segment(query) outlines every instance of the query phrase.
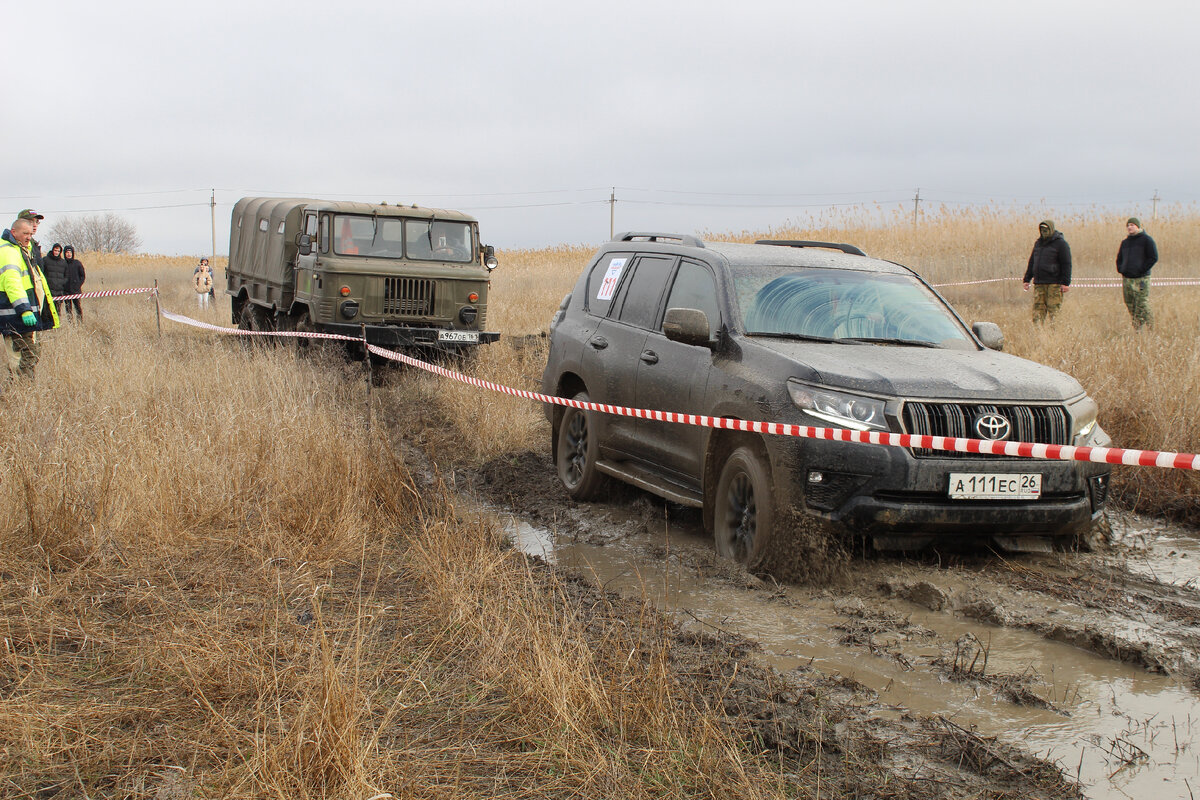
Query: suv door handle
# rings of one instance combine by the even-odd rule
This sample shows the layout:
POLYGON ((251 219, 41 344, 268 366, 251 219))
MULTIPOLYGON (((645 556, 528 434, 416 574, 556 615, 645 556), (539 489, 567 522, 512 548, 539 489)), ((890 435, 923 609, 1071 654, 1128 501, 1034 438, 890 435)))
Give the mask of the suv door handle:
POLYGON ((641 360, 648 364, 658 364, 659 358, 655 352, 651 350, 645 350, 641 355, 641 360))
POLYGON ((595 349, 600 350, 605 349, 609 343, 604 337, 596 336, 589 340, 589 345, 595 349))

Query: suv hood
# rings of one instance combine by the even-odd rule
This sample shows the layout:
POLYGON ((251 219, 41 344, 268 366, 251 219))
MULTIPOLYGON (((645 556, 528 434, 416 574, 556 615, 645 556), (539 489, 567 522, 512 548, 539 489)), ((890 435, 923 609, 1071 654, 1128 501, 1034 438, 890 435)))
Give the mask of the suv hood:
POLYGON ((795 364, 791 374, 798 379, 836 389, 912 399, 927 399, 1041 401, 1062 402, 1084 393, 1081 385, 1072 377, 1056 369, 1014 356, 990 350, 973 351, 865 344, 831 344, 767 339, 756 337, 749 341, 782 355, 795 364))

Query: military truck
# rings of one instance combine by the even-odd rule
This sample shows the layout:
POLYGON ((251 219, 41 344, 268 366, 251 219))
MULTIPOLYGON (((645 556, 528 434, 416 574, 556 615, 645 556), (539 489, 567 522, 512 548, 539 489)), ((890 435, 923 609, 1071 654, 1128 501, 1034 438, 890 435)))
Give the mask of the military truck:
POLYGON ((477 220, 460 212, 411 206, 294 198, 247 197, 236 202, 232 215, 226 292, 232 299, 232 321, 243 330, 328 332, 361 338, 364 328, 368 343, 395 349, 463 352, 498 339, 499 333, 484 331, 491 270, 496 266, 494 247, 480 245, 477 220))

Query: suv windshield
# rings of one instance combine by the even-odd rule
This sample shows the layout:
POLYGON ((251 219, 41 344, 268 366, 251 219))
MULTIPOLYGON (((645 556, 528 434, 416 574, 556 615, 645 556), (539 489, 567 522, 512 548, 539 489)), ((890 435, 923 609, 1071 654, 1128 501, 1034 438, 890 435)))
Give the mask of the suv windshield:
POLYGON ((837 341, 869 341, 886 343, 932 345, 958 349, 976 349, 967 333, 933 293, 912 276, 837 269, 781 267, 733 267, 732 274, 735 292, 748 335, 776 336, 837 341))
POLYGON ((468 263, 474 260, 473 233, 470 223, 445 221, 347 215, 335 215, 333 229, 333 249, 336 254, 383 258, 406 258, 414 260, 444 261, 468 263))

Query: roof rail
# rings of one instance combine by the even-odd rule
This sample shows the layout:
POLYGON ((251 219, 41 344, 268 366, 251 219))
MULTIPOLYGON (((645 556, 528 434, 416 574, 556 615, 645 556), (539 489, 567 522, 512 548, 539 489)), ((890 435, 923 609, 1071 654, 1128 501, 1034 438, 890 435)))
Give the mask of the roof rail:
POLYGON ((775 240, 761 239, 754 242, 757 244, 794 247, 800 248, 811 247, 815 247, 833 249, 852 255, 866 256, 865 252, 856 246, 848 244, 813 241, 791 240, 775 240))
POLYGON ((617 234, 612 241, 628 242, 638 240, 653 242, 665 241, 678 242, 683 245, 701 248, 705 246, 701 239, 693 235, 656 232, 649 232, 630 231, 617 234))

